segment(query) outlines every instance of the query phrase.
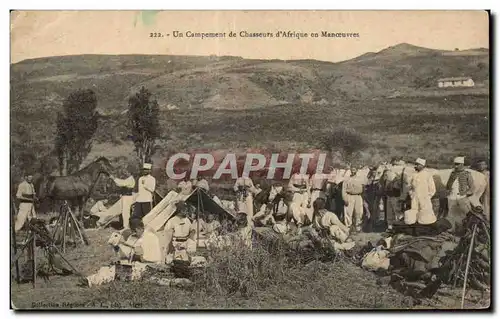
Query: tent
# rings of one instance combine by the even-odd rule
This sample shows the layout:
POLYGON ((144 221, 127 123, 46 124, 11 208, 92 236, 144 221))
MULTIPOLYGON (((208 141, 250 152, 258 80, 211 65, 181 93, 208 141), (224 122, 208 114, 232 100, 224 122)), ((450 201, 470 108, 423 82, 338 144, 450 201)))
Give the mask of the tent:
POLYGON ((144 225, 149 227, 156 231, 161 230, 170 218, 174 215, 176 208, 176 203, 182 200, 191 205, 197 208, 198 213, 209 212, 217 215, 221 218, 234 220, 235 216, 215 202, 209 195, 197 187, 194 191, 186 195, 172 191, 167 194, 150 212, 150 213, 143 217, 143 221, 144 225))
POLYGON ((99 225, 104 226, 108 224, 113 221, 116 217, 120 216, 122 212, 122 200, 121 198, 117 201, 110 207, 105 211, 101 212, 97 215, 99 219, 97 223, 99 225))
MULTIPOLYGON (((122 198, 121 198, 116 202, 104 212, 100 212, 97 216, 99 217, 98 225, 100 225, 103 227, 107 225, 118 218, 122 213, 122 198)), ((162 202, 163 198, 156 190, 153 195, 153 203, 158 204, 162 202)), ((133 193, 133 202, 134 204, 138 193, 133 193)), ((132 211, 131 214, 132 216, 132 211)))

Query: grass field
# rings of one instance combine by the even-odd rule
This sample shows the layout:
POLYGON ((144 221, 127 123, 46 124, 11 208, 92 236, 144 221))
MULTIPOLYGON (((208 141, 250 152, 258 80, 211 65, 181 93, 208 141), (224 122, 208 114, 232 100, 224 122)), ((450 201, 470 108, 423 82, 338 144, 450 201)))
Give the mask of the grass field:
MULTIPOLYGON (((487 96, 458 95, 446 97, 427 97, 401 98, 353 102, 333 106, 307 105, 293 105, 235 111, 202 109, 194 110, 179 110, 162 114, 161 123, 165 133, 165 139, 160 141, 161 149, 174 149, 179 151, 193 149, 221 149, 226 150, 246 148, 267 148, 294 151, 306 150, 320 147, 321 139, 336 129, 343 127, 353 128, 365 137, 370 146, 358 155, 361 161, 374 162, 386 160, 395 155, 400 155, 409 160, 418 157, 426 158, 430 166, 448 166, 451 159, 459 153, 471 157, 489 154, 489 101, 487 96)), ((109 120, 110 135, 122 137, 126 136, 125 119, 109 120)), ((121 147, 109 145, 110 149, 121 147)))
MULTIPOLYGON (((115 282, 92 288, 77 287, 78 276, 53 277, 46 283, 39 279, 36 289, 32 289, 31 283, 17 285, 12 276, 11 299, 15 308, 48 309, 67 308, 92 309, 222 309, 341 309, 414 309, 427 308, 458 309, 460 305, 460 290, 443 287, 437 295, 431 299, 418 302, 385 285, 378 284, 377 276, 358 267, 346 260, 340 259, 325 263, 313 261, 303 266, 285 264, 270 253, 261 249, 255 249, 252 254, 230 251, 222 259, 233 262, 229 272, 226 264, 220 262, 213 265, 205 279, 198 282, 191 288, 172 288, 139 281, 135 282, 115 282), (266 271, 250 271, 242 265, 251 263, 267 265, 266 271), (226 280, 228 276, 239 278, 237 289, 229 291, 226 280), (214 283, 219 283, 219 288, 215 289, 214 283)), ((99 231, 86 231, 91 241, 91 246, 78 246, 67 251, 65 256, 83 275, 91 275, 108 262, 113 255, 112 248, 105 244, 112 231, 108 229, 99 231)), ((476 308, 488 307, 488 299, 474 291, 467 292, 466 308, 476 308)), ((367 239, 363 237, 356 240, 360 242, 367 239)))

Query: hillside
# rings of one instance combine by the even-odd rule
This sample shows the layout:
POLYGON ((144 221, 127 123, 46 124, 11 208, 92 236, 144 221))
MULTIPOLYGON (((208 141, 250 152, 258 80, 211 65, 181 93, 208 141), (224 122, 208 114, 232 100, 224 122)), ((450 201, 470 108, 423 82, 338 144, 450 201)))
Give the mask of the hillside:
POLYGON ((488 53, 478 49, 474 55, 470 50, 456 52, 427 49, 406 44, 400 44, 374 53, 368 53, 345 62, 335 63, 307 60, 298 61, 262 60, 250 60, 234 57, 154 56, 110 56, 90 55, 44 58, 21 61, 11 66, 11 108, 41 107, 47 110, 56 109, 72 90, 82 87, 93 88, 98 95, 101 109, 105 112, 125 109, 127 96, 142 86, 148 87, 156 96, 161 106, 185 108, 193 107, 235 109, 272 106, 298 102, 311 103, 315 102, 332 103, 344 99, 355 99, 387 95, 395 89, 417 90, 415 82, 417 78, 425 80, 429 86, 434 86, 437 77, 472 76, 477 84, 484 84, 488 79, 488 53))
MULTIPOLYGON (((410 149, 425 148, 426 138, 434 139, 434 132, 446 133, 446 139, 458 137, 468 143, 461 132, 472 129, 481 141, 488 142, 488 127, 482 121, 489 118, 488 102, 489 60, 488 51, 481 49, 458 51, 445 51, 422 48, 406 44, 399 44, 374 53, 367 53, 351 60, 335 63, 312 60, 283 61, 279 60, 253 60, 236 57, 161 56, 129 55, 120 56, 90 55, 55 57, 27 60, 11 65, 11 169, 20 170, 26 165, 35 165, 51 151, 54 137, 56 113, 60 108, 65 97, 76 88, 92 88, 98 96, 98 109, 102 117, 96 137, 96 149, 110 150, 122 147, 127 135, 125 124, 128 96, 144 85, 152 91, 161 106, 161 122, 165 132, 160 142, 170 148, 205 147, 217 148, 278 146, 292 149, 316 146, 317 134, 324 134, 330 127, 351 126, 370 136, 375 144, 404 154, 409 148, 395 141, 394 132, 385 131, 390 127, 405 122, 411 124, 415 121, 411 116, 415 107, 430 116, 437 125, 424 134, 415 126, 401 127, 406 134, 417 133, 422 139, 410 149), (473 76, 477 88, 448 90, 445 95, 453 94, 443 106, 443 92, 435 88, 435 80, 440 77, 465 76, 473 76), (467 114, 465 118, 459 117, 458 122, 449 120, 460 115, 456 112, 467 114), (409 106, 403 113, 394 111, 402 105, 409 106), (439 128, 440 115, 448 126, 439 128), (384 98, 397 96, 404 99, 389 101, 384 98)), ((470 145, 482 152, 488 145, 470 145)), ((401 141, 417 141, 400 134, 401 141)), ((438 159, 441 155, 429 150, 430 154, 438 159)))

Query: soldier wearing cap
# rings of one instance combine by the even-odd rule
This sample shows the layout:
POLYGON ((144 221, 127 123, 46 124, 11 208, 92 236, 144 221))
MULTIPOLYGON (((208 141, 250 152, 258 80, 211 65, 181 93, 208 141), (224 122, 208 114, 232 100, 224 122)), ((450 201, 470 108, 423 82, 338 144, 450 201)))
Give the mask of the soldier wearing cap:
POLYGON ((349 228, 353 227, 356 232, 362 231, 361 230, 363 211, 363 198, 364 188, 367 180, 362 177, 357 175, 358 169, 359 166, 352 166, 350 170, 350 175, 347 179, 343 181, 342 190, 342 198, 344 202, 345 209, 344 214, 344 224, 349 228))
POLYGON ((446 185, 448 197, 448 214, 447 219, 451 222, 453 231, 460 226, 463 219, 470 210, 470 202, 466 199, 473 195, 474 184, 471 173, 465 169, 465 157, 456 157, 454 160, 454 169, 451 174, 446 185))
POLYGON ((417 221, 420 224, 431 224, 437 221, 433 209, 431 199, 436 192, 435 183, 432 174, 425 169, 426 164, 426 160, 418 157, 415 163, 415 169, 416 173, 411 178, 409 189, 409 193, 411 200, 411 210, 405 212, 405 220, 417 221), (411 217, 407 216, 409 214, 414 214, 415 216, 411 217))
POLYGON ((138 191, 135 204, 134 214, 134 218, 142 218, 150 212, 152 208, 153 199, 153 195, 155 191, 156 182, 155 178, 151 174, 152 164, 148 163, 144 163, 142 172, 143 176, 138 179, 138 191))
POLYGON ((179 188, 179 192, 184 195, 190 195, 193 190, 193 185, 192 183, 187 176, 181 181, 180 181, 177 187, 179 188))
POLYGON ((196 242, 194 241, 196 234, 196 229, 195 227, 188 217, 188 209, 187 204, 183 201, 176 202, 176 209, 175 216, 168 221, 164 229, 166 242, 165 249, 165 255, 168 264, 172 260, 179 260, 190 261, 190 253, 196 251, 196 242))
POLYGON ((254 185, 252 180, 247 173, 242 173, 244 174, 236 179, 233 189, 237 196, 236 203, 237 203, 238 211, 239 212, 245 213, 249 220, 253 217, 254 208, 253 205, 253 199, 257 191, 254 185))
POLYGON ((33 175, 30 171, 25 174, 25 180, 19 184, 17 192, 15 197, 20 201, 17 217, 15 223, 15 230, 16 232, 22 229, 26 221, 36 217, 35 209, 34 204, 36 197, 35 189, 33 183, 33 175))

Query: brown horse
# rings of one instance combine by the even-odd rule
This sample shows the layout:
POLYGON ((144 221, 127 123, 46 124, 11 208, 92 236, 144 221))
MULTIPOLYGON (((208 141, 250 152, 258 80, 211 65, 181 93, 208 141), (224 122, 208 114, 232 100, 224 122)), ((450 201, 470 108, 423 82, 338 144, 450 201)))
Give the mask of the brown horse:
POLYGON ((40 203, 49 200, 52 205, 56 201, 67 200, 73 209, 75 216, 83 216, 83 206, 90 195, 101 174, 109 175, 114 170, 109 160, 104 157, 100 157, 82 169, 68 176, 46 176, 39 179, 35 185, 40 203))

